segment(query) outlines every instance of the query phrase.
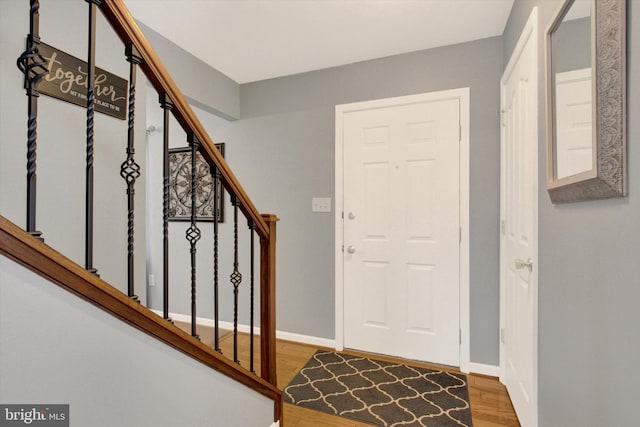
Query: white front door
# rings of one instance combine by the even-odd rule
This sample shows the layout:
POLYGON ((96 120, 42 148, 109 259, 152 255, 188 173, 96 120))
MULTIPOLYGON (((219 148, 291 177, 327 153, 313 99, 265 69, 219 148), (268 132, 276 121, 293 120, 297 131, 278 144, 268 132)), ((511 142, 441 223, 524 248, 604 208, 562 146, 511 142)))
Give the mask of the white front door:
POLYGON ((344 207, 344 347, 456 366, 460 364, 460 175, 461 104, 459 97, 441 94, 418 102, 405 102, 395 99, 387 106, 382 105, 350 111, 343 114, 344 207))
POLYGON ((538 94, 537 75, 537 14, 535 8, 501 80, 502 125, 501 225, 501 365, 503 369, 502 380, 506 386, 522 427, 532 427, 537 425, 537 253, 538 165, 537 98, 538 94))

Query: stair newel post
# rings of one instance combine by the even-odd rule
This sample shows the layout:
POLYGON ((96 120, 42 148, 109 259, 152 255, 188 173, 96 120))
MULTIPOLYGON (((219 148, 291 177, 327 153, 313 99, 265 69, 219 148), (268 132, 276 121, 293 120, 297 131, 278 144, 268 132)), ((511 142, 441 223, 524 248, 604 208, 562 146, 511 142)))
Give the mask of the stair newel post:
POLYGON ((189 227, 186 232, 186 238, 190 244, 191 266, 191 335, 196 338, 199 339, 196 329, 196 258, 197 252, 196 245, 201 236, 201 232, 197 225, 197 190, 198 186, 197 179, 197 167, 196 158, 200 144, 193 133, 188 133, 188 142, 191 149, 191 178, 190 183, 191 207, 191 222, 189 227))
POLYGON ((134 210, 135 182, 140 176, 140 166, 136 163, 134 158, 135 150, 134 140, 135 136, 134 128, 135 124, 135 101, 136 81, 137 65, 141 63, 142 59, 138 51, 132 44, 127 44, 125 50, 125 54, 130 65, 129 93, 128 110, 128 133, 126 153, 126 159, 121 165, 120 175, 126 181, 127 187, 127 215, 128 219, 127 242, 127 272, 128 296, 138 302, 140 298, 135 294, 134 271, 134 210))
POLYGON ((260 238, 261 251, 260 304, 260 323, 261 331, 260 335, 261 343, 260 349, 261 353, 261 377, 273 385, 277 385, 276 370, 276 264, 276 224, 278 220, 277 215, 267 214, 263 214, 262 217, 267 224, 269 231, 268 237, 261 235, 260 238))
POLYGON ((255 223, 250 217, 248 220, 248 227, 250 231, 250 371, 255 374, 254 365, 254 305, 255 265, 255 223))
POLYGON ((30 31, 27 37, 25 50, 17 60, 17 66, 25 76, 24 85, 28 99, 27 150, 27 194, 26 217, 26 231, 43 242, 42 232, 36 230, 36 216, 37 160, 37 131, 38 99, 39 95, 38 86, 41 80, 48 72, 45 59, 39 53, 38 48, 40 43, 39 30, 39 0, 30 0, 30 31))
POLYGON ((231 202, 234 208, 234 270, 230 277, 230 280, 233 286, 234 298, 234 328, 233 332, 234 346, 234 353, 233 358, 234 362, 239 364, 238 353, 238 305, 239 287, 242 281, 242 275, 239 271, 239 256, 238 233, 238 210, 239 202, 236 194, 231 194, 231 202))
POLYGON ((169 315, 169 227, 168 223, 169 215, 169 134, 170 114, 173 104, 166 93, 159 93, 159 100, 163 112, 163 204, 163 318, 171 322, 169 315))
POLYGON ((214 350, 222 354, 222 352, 219 346, 219 229, 220 209, 223 207, 218 205, 218 201, 220 197, 219 179, 220 177, 218 169, 213 162, 210 165, 210 171, 212 176, 213 194, 213 217, 214 251, 214 334, 214 350))
POLYGON ((92 273, 97 274, 97 270, 93 267, 93 263, 94 199, 94 131, 95 97, 95 62, 96 40, 96 7, 102 3, 102 0, 86 0, 89 5, 88 22, 87 87, 86 154, 86 183, 85 216, 85 268, 92 273))

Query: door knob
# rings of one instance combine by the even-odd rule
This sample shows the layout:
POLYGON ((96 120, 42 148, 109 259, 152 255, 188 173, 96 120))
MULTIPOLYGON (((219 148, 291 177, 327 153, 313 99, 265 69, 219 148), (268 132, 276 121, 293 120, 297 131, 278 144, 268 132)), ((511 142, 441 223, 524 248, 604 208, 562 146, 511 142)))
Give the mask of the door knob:
POLYGON ((355 219, 355 214, 353 212, 349 212, 348 217, 348 219, 352 220, 355 219))
POLYGON ((354 252, 356 251, 355 247, 351 246, 350 245, 347 249, 347 252, 350 254, 356 253, 354 252))
POLYGON ((533 266, 533 262, 531 258, 530 258, 526 261, 520 259, 516 259, 515 262, 515 268, 518 269, 522 269, 527 268, 531 273, 533 266))

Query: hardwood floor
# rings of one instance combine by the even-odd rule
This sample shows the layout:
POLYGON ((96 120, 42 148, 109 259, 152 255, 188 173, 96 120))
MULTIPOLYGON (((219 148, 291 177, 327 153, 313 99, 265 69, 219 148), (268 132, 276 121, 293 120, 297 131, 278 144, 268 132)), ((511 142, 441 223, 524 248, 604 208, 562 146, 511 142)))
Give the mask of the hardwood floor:
MULTIPOLYGON (((496 378, 470 374, 467 378, 474 427, 520 426, 505 388, 496 378)), ((276 345, 277 357, 277 371, 278 387, 283 390, 319 347, 287 341, 278 340, 276 345)), ((370 424, 354 421, 285 403, 284 408, 283 422, 280 426, 287 427, 370 427, 370 424)), ((238 342, 238 353, 242 366, 249 368, 249 337, 245 334, 240 334, 238 342)), ((404 363, 410 365, 457 372, 445 367, 375 355, 370 355, 377 359, 404 363)), ((223 353, 232 357, 233 351, 233 338, 231 333, 221 338, 220 345, 223 353)), ((259 340, 255 337, 254 346, 254 356, 255 372, 260 372, 259 340)), ((344 351, 351 354, 363 355, 363 353, 344 351)))
MULTIPOLYGON (((201 342, 209 346, 213 347, 214 345, 213 327, 197 325, 196 332, 199 336, 201 342)), ((187 333, 191 334, 191 324, 186 322, 174 321, 174 324, 187 333)), ((221 340, 229 334, 233 332, 227 330, 219 329, 219 340, 221 340)))

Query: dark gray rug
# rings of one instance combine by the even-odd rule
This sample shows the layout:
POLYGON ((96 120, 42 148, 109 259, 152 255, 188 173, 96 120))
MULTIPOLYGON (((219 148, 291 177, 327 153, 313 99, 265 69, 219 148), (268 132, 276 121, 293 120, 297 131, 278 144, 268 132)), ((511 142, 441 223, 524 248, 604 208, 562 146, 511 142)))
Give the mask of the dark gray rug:
POLYGON ((360 357, 319 350, 307 363, 284 390, 284 401, 305 407, 376 425, 392 427, 401 426, 425 426, 430 427, 461 426, 472 427, 472 422, 466 380, 464 375, 386 362, 360 357))

